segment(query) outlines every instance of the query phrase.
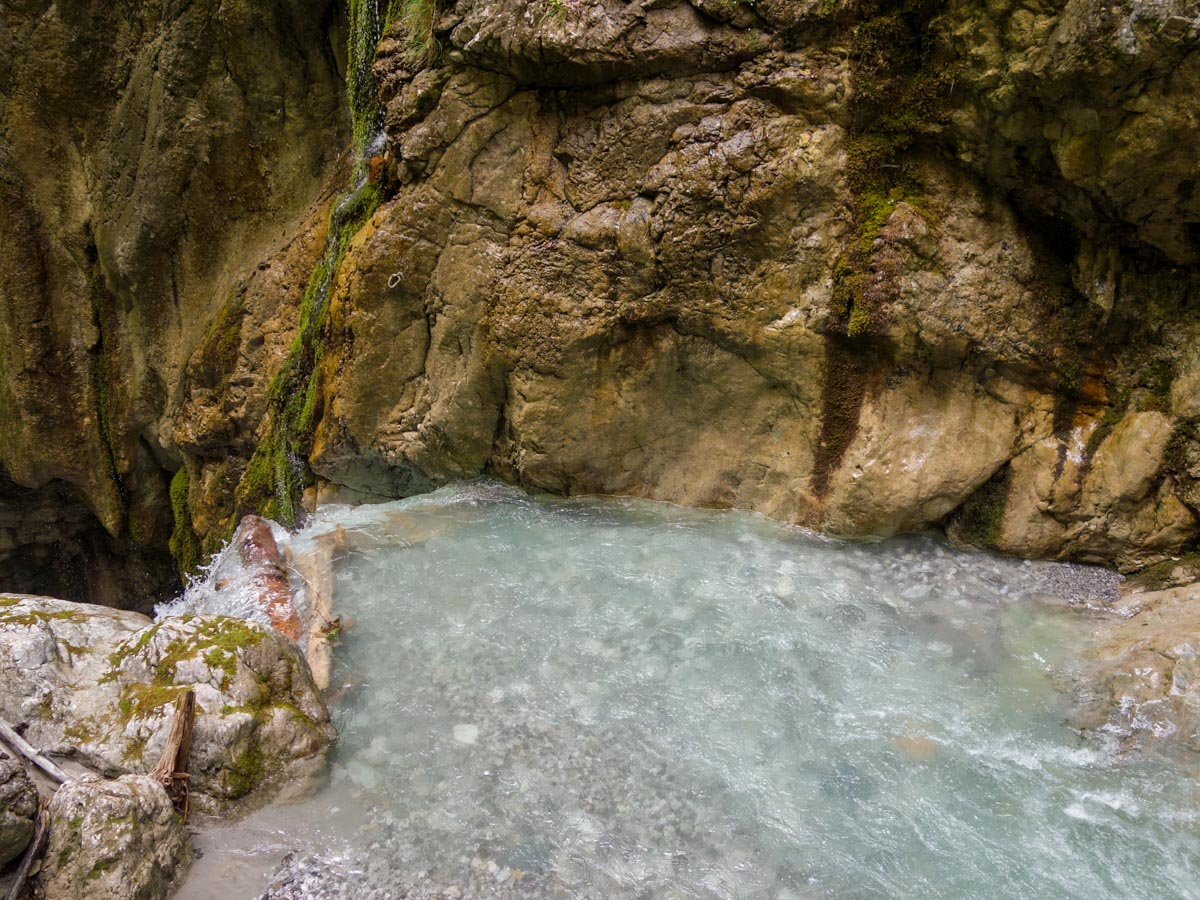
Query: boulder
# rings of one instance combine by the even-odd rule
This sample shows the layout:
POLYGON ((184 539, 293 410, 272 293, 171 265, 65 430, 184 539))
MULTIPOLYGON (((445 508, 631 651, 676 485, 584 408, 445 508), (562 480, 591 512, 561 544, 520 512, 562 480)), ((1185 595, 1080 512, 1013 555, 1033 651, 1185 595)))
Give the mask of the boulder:
POLYGON ((88 775, 61 786, 50 804, 51 826, 43 865, 34 882, 38 893, 47 900, 87 897, 91 900, 151 900, 168 896, 173 882, 191 861, 192 849, 184 825, 162 785, 143 775, 127 775, 112 781, 88 775))
POLYGON ((1194 753, 1200 751, 1200 581, 1180 588, 1127 594, 1121 602, 1120 617, 1109 618, 1095 629, 1085 664, 1077 674, 1079 693, 1083 700, 1078 722, 1085 731, 1115 739, 1120 749, 1127 752, 1162 743, 1194 753))
POLYGON ((300 650, 265 626, 225 616, 170 616, 156 623, 138 614, 50 599, 21 596, 0 598, 0 716, 26 727, 25 737, 45 753, 73 756, 95 770, 111 776, 151 771, 161 754, 170 724, 173 700, 188 686, 195 690, 197 711, 190 764, 193 799, 200 803, 233 800, 269 783, 274 787, 301 783, 322 772, 334 731, 300 650))
POLYGON ((39 807, 37 791, 21 762, 0 751, 0 870, 23 853, 33 834, 35 818, 39 807))

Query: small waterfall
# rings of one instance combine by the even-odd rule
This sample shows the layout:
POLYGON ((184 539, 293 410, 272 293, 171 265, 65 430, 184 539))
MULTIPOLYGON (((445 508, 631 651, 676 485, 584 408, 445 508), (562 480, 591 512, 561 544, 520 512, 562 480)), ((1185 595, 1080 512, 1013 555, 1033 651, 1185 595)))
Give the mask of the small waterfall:
POLYGON ((364 179, 364 162, 369 159, 375 150, 382 149, 382 134, 383 118, 377 97, 378 84, 372 69, 375 50, 382 36, 384 21, 380 7, 380 0, 349 0, 350 37, 349 42, 349 59, 347 69, 347 93, 353 128, 353 146, 359 170, 357 180, 364 179))
POLYGON ((325 315, 335 277, 350 241, 383 200, 379 184, 368 179, 370 157, 382 151, 385 138, 377 84, 372 69, 374 54, 385 25, 379 0, 349 0, 350 31, 347 88, 356 164, 351 188, 332 210, 324 252, 312 275, 302 303, 299 332, 288 359, 269 389, 270 421, 267 434, 249 464, 238 490, 239 508, 254 509, 288 527, 297 527, 301 517, 300 497, 313 478, 308 462, 314 432, 323 412, 321 361, 326 334, 325 315))

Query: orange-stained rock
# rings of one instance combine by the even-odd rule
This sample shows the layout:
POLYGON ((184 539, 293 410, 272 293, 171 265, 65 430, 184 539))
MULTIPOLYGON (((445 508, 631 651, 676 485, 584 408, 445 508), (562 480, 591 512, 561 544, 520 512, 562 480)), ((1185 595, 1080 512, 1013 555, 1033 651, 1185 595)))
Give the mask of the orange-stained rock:
POLYGON ((268 614, 273 628, 294 641, 299 640, 302 630, 302 626, 294 605, 290 583, 277 545, 268 522, 259 516, 250 515, 244 518, 234 539, 240 559, 245 567, 252 572, 252 581, 258 591, 260 603, 268 614))

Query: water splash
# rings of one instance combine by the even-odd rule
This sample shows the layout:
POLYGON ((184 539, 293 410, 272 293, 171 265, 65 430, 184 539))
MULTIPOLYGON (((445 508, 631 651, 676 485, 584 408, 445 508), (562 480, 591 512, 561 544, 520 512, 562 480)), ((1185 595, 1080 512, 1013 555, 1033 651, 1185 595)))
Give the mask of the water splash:
MULTIPOLYGON (((190 615, 223 615, 249 620, 270 628, 272 624, 261 598, 261 586, 255 583, 256 570, 246 567, 234 543, 226 544, 188 585, 183 594, 174 600, 156 605, 154 611, 156 621, 173 616, 190 615)), ((276 523, 269 523, 273 535, 278 543, 285 543, 289 533, 276 523)), ((302 603, 304 594, 300 591, 296 597, 302 603)), ((303 616, 308 611, 301 608, 296 611, 303 616)))

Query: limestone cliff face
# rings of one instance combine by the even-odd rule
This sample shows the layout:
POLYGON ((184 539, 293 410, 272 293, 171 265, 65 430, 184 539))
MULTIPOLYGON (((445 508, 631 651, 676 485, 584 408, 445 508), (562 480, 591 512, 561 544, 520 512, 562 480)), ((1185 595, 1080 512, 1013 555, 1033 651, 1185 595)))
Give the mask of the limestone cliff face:
MULTIPOLYGON (((344 46, 330 3, 162 2, 16 0, 0 8, 0 552, 9 589, 39 590, 122 605, 169 588, 175 576, 165 547, 173 526, 167 484, 183 458, 173 432, 187 384, 206 382, 188 359, 210 328, 221 327, 221 352, 237 352, 237 331, 255 328, 247 353, 265 360, 282 351, 295 325, 294 278, 302 291, 314 260, 305 257, 305 210, 318 199, 345 141, 342 77, 332 48, 344 46)), ((238 429, 254 430, 266 373, 229 387, 224 401, 238 420, 227 443, 235 448, 238 429)))
MULTIPOLYGON (((793 0, 471 0, 351 3, 351 91, 364 184, 336 205, 327 184, 348 192, 355 177, 334 158, 351 143, 337 71, 338 17, 320 4, 109 8, 67 22, 56 5, 20 4, 2 20, 0 83, 6 140, 0 153, 0 340, 1 498, 35 491, 41 509, 104 524, 108 539, 157 551, 171 526, 164 486, 175 472, 175 550, 214 546, 239 512, 264 508, 288 520, 303 484, 390 497, 486 472, 553 491, 627 493, 700 505, 741 506, 843 535, 885 535, 944 524, 955 538, 1018 554, 1096 560, 1131 570, 1187 548, 1199 533, 1200 203, 1193 150, 1200 140, 1200 18, 1186 0, 810 3, 793 0)), ((17 523, 9 545, 30 546, 17 523)))

